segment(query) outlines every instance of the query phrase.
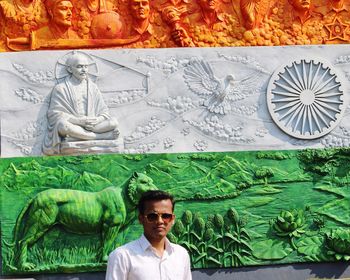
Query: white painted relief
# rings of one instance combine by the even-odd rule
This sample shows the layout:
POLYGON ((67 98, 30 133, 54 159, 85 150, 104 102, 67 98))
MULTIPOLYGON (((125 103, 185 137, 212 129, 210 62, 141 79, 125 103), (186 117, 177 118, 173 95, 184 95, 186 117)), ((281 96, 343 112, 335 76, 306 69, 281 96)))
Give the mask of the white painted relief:
POLYGON ((294 61, 275 72, 270 81, 267 92, 267 99, 269 112, 274 121, 283 131, 292 136, 299 139, 315 139, 327 134, 335 128, 341 119, 345 110, 342 86, 339 77, 327 62, 322 62, 317 59, 294 61))
POLYGON ((350 53, 345 46, 311 46, 240 48, 169 49, 56 51, 11 53, 0 54, 1 102, 0 106, 1 120, 1 157, 51 154, 120 153, 201 152, 276 149, 293 149, 307 147, 334 147, 350 145, 349 97, 350 81, 350 53), (75 77, 69 59, 73 54, 84 58, 86 84, 75 83, 71 79, 75 77), (91 86, 100 97, 93 102, 101 102, 106 106, 101 114, 88 112, 92 99, 88 96, 91 86), (53 103, 62 97, 62 89, 70 92, 66 97, 67 104, 58 102, 59 112, 53 110, 53 103), (78 102, 79 110, 67 112, 70 103, 68 99, 74 97, 83 102, 78 102), (95 118, 106 126, 102 130, 94 129, 95 122, 90 119, 95 118), (73 124, 64 122, 73 120, 73 124))

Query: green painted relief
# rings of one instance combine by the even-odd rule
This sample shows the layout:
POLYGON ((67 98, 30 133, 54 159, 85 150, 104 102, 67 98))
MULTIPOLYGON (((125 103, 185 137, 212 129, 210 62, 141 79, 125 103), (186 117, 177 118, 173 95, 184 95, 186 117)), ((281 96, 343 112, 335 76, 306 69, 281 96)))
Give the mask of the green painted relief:
POLYGON ((155 188, 165 190, 175 195, 177 202, 175 213, 177 218, 169 239, 188 249, 193 268, 222 267, 233 267, 282 263, 350 260, 350 150, 346 149, 324 150, 181 154, 116 155, 0 159, 1 182, 1 208, 3 274, 20 274, 46 272, 72 272, 105 270, 107 254, 116 247, 138 237, 143 231, 137 220, 136 201, 143 192, 155 188))

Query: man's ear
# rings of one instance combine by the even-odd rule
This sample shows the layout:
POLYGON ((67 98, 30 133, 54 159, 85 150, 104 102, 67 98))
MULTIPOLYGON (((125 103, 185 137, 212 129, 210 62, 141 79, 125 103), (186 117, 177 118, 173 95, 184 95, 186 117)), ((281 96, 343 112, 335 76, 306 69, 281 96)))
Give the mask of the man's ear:
POLYGON ((47 9, 48 14, 51 19, 53 18, 53 13, 51 9, 47 9))
POLYGON ((138 220, 141 225, 143 221, 143 217, 140 213, 138 216, 138 220))
POLYGON ((66 68, 69 73, 72 74, 72 70, 70 65, 68 65, 67 68, 66 68))

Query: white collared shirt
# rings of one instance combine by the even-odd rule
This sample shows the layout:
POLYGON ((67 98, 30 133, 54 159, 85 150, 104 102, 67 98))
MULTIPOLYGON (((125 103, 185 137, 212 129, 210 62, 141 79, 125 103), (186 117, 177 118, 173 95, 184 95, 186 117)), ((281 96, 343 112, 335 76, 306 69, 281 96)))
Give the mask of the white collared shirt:
POLYGON ((114 250, 109 256, 106 276, 106 280, 191 280, 192 278, 190 268, 190 259, 186 250, 179 245, 171 243, 166 238, 164 254, 160 258, 143 234, 139 239, 126 244, 114 250))

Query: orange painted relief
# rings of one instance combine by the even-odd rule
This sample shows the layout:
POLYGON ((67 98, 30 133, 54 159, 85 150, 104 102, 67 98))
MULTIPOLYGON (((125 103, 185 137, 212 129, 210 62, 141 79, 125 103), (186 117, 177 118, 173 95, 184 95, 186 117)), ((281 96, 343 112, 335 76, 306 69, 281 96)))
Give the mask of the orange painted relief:
POLYGON ((18 51, 23 50, 120 47, 136 48, 240 46, 263 46, 350 43, 350 0, 190 0, 0 0, 0 51, 18 51))

